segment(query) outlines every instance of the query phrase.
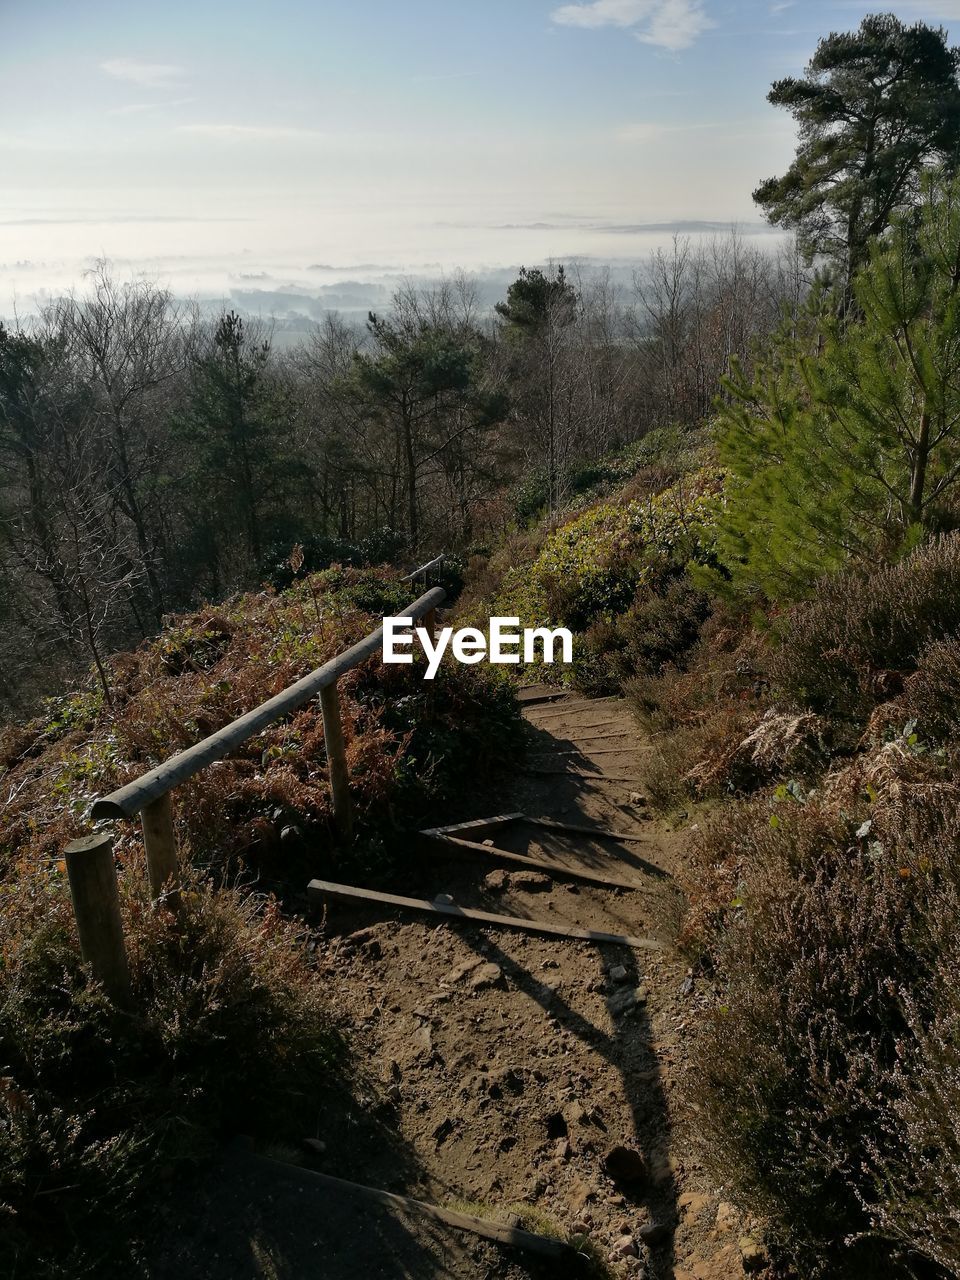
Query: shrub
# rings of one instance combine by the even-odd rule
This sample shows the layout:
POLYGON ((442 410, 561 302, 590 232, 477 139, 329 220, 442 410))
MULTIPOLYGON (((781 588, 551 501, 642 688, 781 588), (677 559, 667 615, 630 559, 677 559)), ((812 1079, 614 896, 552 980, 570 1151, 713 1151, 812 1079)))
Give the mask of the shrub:
POLYGON ((690 561, 710 558, 719 479, 714 471, 705 469, 663 491, 642 499, 599 503, 554 529, 530 564, 506 570, 493 611, 500 615, 518 616, 525 625, 551 623, 581 630, 599 617, 616 615, 628 608, 640 588, 646 590, 675 575, 690 561))
POLYGON ((128 1274, 133 1227, 130 1212, 141 1196, 208 1151, 225 1134, 241 1132, 273 1137, 301 1135, 319 1083, 327 1079, 340 1055, 336 1035, 301 938, 271 902, 189 884, 181 923, 143 907, 137 868, 120 877, 136 1012, 128 1016, 111 1007, 80 961, 63 876, 54 868, 6 888, 0 914, 0 1252, 16 1275, 57 1276, 102 1275, 111 1263, 128 1274))
POLYGON ((928 643, 922 650, 917 660, 917 670, 905 680, 902 693, 877 709, 871 721, 871 728, 878 736, 909 721, 914 721, 924 738, 944 742, 960 737, 960 641, 953 637, 928 643))
POLYGON ((960 922, 960 866, 954 853, 960 834, 960 806, 951 774, 905 738, 859 762, 806 802, 795 789, 726 809, 700 836, 698 849, 701 872, 688 931, 702 947, 720 990, 718 1006, 700 1046, 692 1091, 701 1108, 705 1135, 716 1175, 733 1180, 744 1200, 769 1219, 772 1233, 805 1277, 895 1277, 939 1274, 932 1263, 956 1264, 955 1230, 931 1246, 927 1210, 956 1225, 960 1209, 955 1110, 955 1060, 948 1033, 953 1002, 940 1003, 960 922))
MULTIPOLYGON (((240 596, 222 606, 172 620, 158 639, 111 661, 114 708, 83 694, 50 703, 47 719, 4 735, 0 748, 7 769, 0 777, 0 869, 55 857, 65 841, 82 830, 92 801, 269 698, 372 630, 385 613, 396 613, 411 600, 412 588, 391 571, 333 567, 285 590, 240 596)), ((428 687, 418 667, 392 666, 390 677, 369 664, 342 679, 340 688, 360 838, 382 843, 383 833, 450 784, 461 753, 451 750, 453 726, 477 744, 477 758, 496 763, 497 757, 479 746, 487 729, 501 731, 509 716, 507 687, 447 663, 428 687), (379 690, 389 678, 390 700, 379 690), (413 748, 417 752, 407 767, 403 758, 413 748), (409 733, 415 710, 416 734, 409 733)), ((260 733, 214 769, 203 772, 177 792, 180 830, 193 861, 229 879, 241 866, 286 882, 306 872, 295 851, 309 842, 314 851, 335 843, 323 729, 316 703, 260 733), (282 832, 295 837, 281 846, 282 832)))
POLYGON ((747 740, 760 722, 766 690, 761 678, 761 643, 758 636, 746 627, 742 619, 719 608, 704 623, 699 640, 683 659, 686 668, 669 664, 657 673, 640 673, 625 682, 624 691, 638 720, 655 739, 656 750, 646 757, 642 767, 644 784, 654 805, 667 810, 685 798, 701 799, 757 786, 790 762, 785 755, 774 767, 772 760, 764 760, 762 769, 747 740))
POLYGON ((865 574, 850 573, 822 579, 815 599, 790 609, 778 626, 780 641, 768 660, 771 677, 789 696, 817 711, 849 721, 863 722, 874 706, 900 692, 905 678, 917 668, 921 653, 929 643, 951 637, 960 625, 960 534, 937 537, 896 564, 865 574))
POLYGON ((408 539, 406 534, 385 527, 369 534, 355 543, 329 535, 312 533, 295 545, 300 555, 292 554, 296 548, 289 542, 281 542, 269 548, 264 557, 260 572, 278 591, 292 586, 298 575, 317 573, 335 564, 362 567, 401 562, 407 550, 408 539))
POLYGON ((618 616, 600 619, 588 629, 578 650, 574 681, 578 687, 590 691, 618 692, 624 681, 639 673, 658 674, 668 664, 680 665, 699 637, 701 627, 709 611, 709 600, 684 576, 670 574, 663 583, 653 583, 641 589, 628 609, 618 616))

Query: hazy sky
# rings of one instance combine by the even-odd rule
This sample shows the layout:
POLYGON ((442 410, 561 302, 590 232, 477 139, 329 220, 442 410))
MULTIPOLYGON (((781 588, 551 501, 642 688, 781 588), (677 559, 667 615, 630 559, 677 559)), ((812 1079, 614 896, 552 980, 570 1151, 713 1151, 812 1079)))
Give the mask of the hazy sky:
MULTIPOLYGON (((563 256, 626 259, 642 254, 653 238, 636 226, 685 219, 757 221, 749 193, 760 179, 784 168, 794 150, 791 121, 764 102, 771 80, 801 71, 821 34, 852 28, 875 6, 810 0, 728 3, 723 0, 604 0, 560 5, 544 0, 38 0, 0 0, 0 314, 76 280, 86 261, 104 255, 126 268, 152 271, 184 292, 336 278, 367 279, 392 272, 501 266, 563 256)), ((953 24, 960 39, 960 0, 895 5, 899 16, 953 24)))

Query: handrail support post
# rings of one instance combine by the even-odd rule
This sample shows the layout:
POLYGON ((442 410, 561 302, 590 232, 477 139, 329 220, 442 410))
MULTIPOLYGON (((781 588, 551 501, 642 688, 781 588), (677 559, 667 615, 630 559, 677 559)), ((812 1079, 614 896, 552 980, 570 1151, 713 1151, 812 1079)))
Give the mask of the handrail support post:
POLYGON ((65 849, 64 856, 82 957, 115 1005, 128 1010, 133 1003, 128 962, 124 941, 116 866, 114 861, 112 836, 102 832, 69 842, 65 849))
POLYGON ((175 914, 179 913, 181 906, 181 895, 179 881, 179 860, 176 835, 174 826, 171 793, 165 792, 145 806, 140 812, 151 897, 155 904, 160 902, 175 914))

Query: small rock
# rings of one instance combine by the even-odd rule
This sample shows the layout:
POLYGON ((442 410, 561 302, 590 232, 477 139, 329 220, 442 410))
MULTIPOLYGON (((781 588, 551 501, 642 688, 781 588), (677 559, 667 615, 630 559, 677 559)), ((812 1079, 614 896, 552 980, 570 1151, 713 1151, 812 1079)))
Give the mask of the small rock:
POLYGON ((628 971, 624 965, 613 965, 609 971, 609 978, 614 982, 621 983, 626 981, 628 977, 628 971))
POLYGON ((651 1179, 655 1184, 661 1185, 676 1181, 681 1170, 680 1164, 675 1157, 658 1156, 653 1159, 650 1170, 651 1179))
POLYGON ((717 1230, 723 1233, 729 1232, 734 1229, 738 1221, 739 1216, 735 1207, 730 1202, 722 1202, 718 1205, 715 1223, 717 1230))
POLYGON ((505 1092, 520 1095, 524 1089, 524 1083, 522 1070, 512 1067, 504 1067, 491 1073, 486 1085, 486 1090, 490 1097, 496 1099, 503 1097, 505 1092))
POLYGON ((671 1226, 665 1222, 651 1222, 640 1227, 636 1233, 640 1240, 649 1248, 654 1248, 668 1239, 672 1232, 671 1226))
POLYGON ((549 891, 553 886, 553 881, 548 875, 535 871, 524 870, 509 873, 509 882, 511 887, 529 892, 538 892, 549 891))
POLYGON ((557 1159, 563 1162, 569 1161, 572 1151, 568 1138, 563 1137, 556 1139, 555 1150, 555 1154, 557 1159))
POLYGON ((427 1023, 419 1026, 411 1039, 415 1056, 433 1058, 433 1044, 431 1026, 427 1023))
POLYGON ((648 803, 646 798, 640 792, 631 792, 629 796, 629 803, 634 806, 639 807, 645 807, 648 803))
POLYGON ((494 847, 494 842, 492 838, 486 838, 481 842, 483 846, 488 847, 494 847))
POLYGON ((483 963, 478 957, 474 957, 457 966, 448 972, 444 981, 450 984, 455 984, 462 980, 466 975, 479 967, 483 963))
POLYGON ((471 990, 477 992, 495 987, 505 987, 502 970, 499 966, 491 962, 485 962, 479 966, 473 974, 468 984, 471 990))
POLYGON ((678 1200, 678 1208, 683 1218, 695 1220, 700 1218, 711 1202, 711 1196, 695 1192, 689 1192, 681 1195, 678 1200))
POLYGON ((487 873, 483 882, 486 889, 496 892, 500 892, 506 889, 509 883, 508 873, 502 869, 497 869, 487 873))
POLYGON ((596 1200, 597 1196, 596 1189, 592 1186, 580 1179, 576 1180, 568 1196, 568 1200, 571 1212, 577 1215, 583 1215, 584 1208, 588 1202, 596 1200))
POLYGON ((447 893, 438 893, 435 897, 433 901, 435 905, 451 905, 455 902, 453 896, 447 893))
POLYGON ((431 1135, 439 1146, 441 1144, 454 1132, 454 1123, 448 1116, 440 1122, 434 1129, 431 1135))
POLYGON ((744 1270, 748 1272, 760 1271, 768 1265, 768 1258, 765 1250, 753 1237, 745 1236, 738 1239, 738 1245, 744 1270))
POLYGON ((619 1258, 636 1257, 638 1253, 636 1243, 631 1235, 624 1235, 617 1240, 613 1247, 612 1254, 613 1258, 619 1258))
POLYGON ((582 1219, 575 1219, 570 1226, 570 1233, 576 1235, 585 1235, 589 1234, 590 1228, 590 1224, 586 1221, 582 1219))
POLYGON ((632 990, 621 990, 614 993, 609 1000, 609 1005, 611 1012, 615 1015, 623 1013, 635 1006, 635 998, 632 990))
POLYGON ((605 1170, 615 1182, 629 1184, 641 1182, 647 1178, 647 1165, 641 1153, 637 1150, 616 1144, 607 1154, 604 1161, 605 1170))
POLYGON ((691 995, 694 989, 694 981, 692 977, 688 976, 684 980, 681 987, 681 994, 685 996, 691 995))
POLYGON ((377 941, 377 936, 375 930, 369 926, 358 930, 348 935, 344 940, 345 943, 359 947, 368 945, 371 941, 377 941))
POLYGON ((581 1125, 588 1124, 589 1120, 586 1113, 580 1103, 574 1100, 565 1104, 562 1109, 562 1115, 568 1127, 572 1127, 576 1125, 581 1125))

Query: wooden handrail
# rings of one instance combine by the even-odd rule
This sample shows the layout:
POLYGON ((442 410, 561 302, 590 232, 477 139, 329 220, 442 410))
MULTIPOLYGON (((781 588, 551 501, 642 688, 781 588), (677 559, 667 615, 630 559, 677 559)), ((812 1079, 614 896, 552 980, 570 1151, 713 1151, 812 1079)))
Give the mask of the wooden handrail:
MULTIPOLYGON (((371 656, 382 645, 382 625, 350 648, 299 680, 280 693, 194 745, 177 754, 123 787, 94 802, 91 813, 94 820, 132 818, 154 801, 213 763, 220 760, 268 726, 301 706, 371 656)), ((416 621, 435 611, 446 597, 443 588, 433 588, 405 609, 401 616, 410 616, 416 621)))
MULTIPOLYGON (((356 644, 251 711, 110 794, 95 801, 90 812, 93 820, 116 820, 140 815, 152 901, 178 916, 182 908, 172 790, 207 767, 225 757, 256 734, 319 695, 331 788, 333 820, 342 837, 352 832, 352 803, 349 791, 349 773, 337 685, 339 678, 372 656, 382 644, 382 625, 356 644)), ((78 929, 85 955, 89 952, 103 973, 99 975, 119 1004, 127 991, 121 980, 125 958, 112 935, 103 939, 102 957, 97 939, 109 923, 115 935, 120 908, 107 901, 112 860, 108 838, 101 835, 75 842, 67 851, 78 929)), ((437 611, 447 594, 438 586, 424 593, 399 615, 423 622, 432 635, 435 630, 437 611)))

